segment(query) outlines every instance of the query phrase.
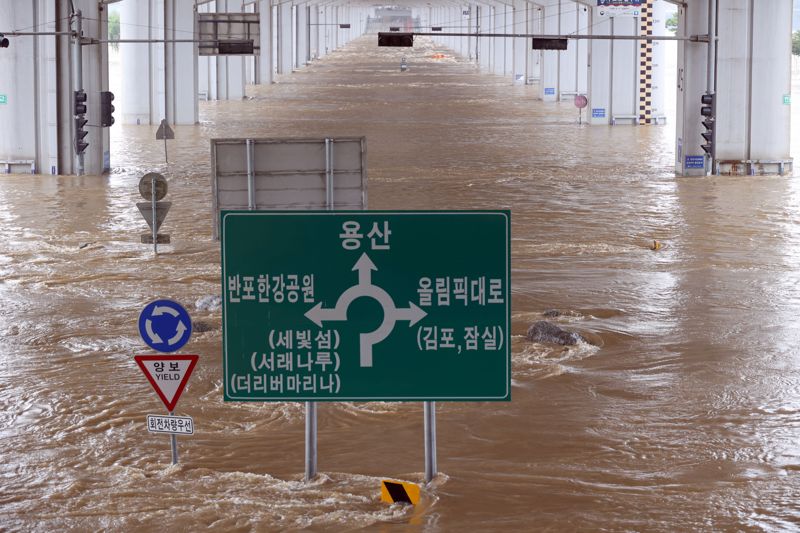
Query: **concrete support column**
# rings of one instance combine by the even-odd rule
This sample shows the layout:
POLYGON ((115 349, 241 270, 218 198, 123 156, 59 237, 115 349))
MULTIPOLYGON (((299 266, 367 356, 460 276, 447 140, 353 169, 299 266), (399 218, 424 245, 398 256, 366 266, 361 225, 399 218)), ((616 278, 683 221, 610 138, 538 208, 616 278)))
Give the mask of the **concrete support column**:
MULTIPOLYGON (((493 54, 493 58, 492 71, 496 74, 501 75, 505 75, 506 45, 508 38, 502 37, 492 38, 493 54)), ((510 6, 503 4, 496 4, 493 8, 493 27, 492 31, 495 33, 508 33, 506 26, 506 16, 510 6)))
POLYGON ((318 14, 318 20, 319 26, 317 26, 317 32, 318 50, 317 48, 318 57, 321 58, 327 55, 327 25, 327 6, 317 6, 318 14))
MULTIPOLYGON (((559 53, 558 94, 558 100, 568 99, 573 98, 577 92, 578 64, 578 49, 580 46, 580 40, 568 40, 568 49, 559 53)), ((561 0, 560 13, 559 34, 565 35, 576 32, 579 28, 578 12, 579 13, 578 5, 574 2, 566 0, 561 0)))
POLYGON ((309 9, 309 55, 311 60, 315 60, 319 58, 319 32, 320 12, 319 7, 315 4, 310 4, 309 9))
POLYGON ((478 39, 471 36, 478 31, 478 4, 468 4, 468 8, 469 14, 465 22, 469 32, 471 35, 466 38, 467 53, 465 54, 467 58, 479 64, 479 48, 478 39))
MULTIPOLYGON (((655 123, 666 123, 666 93, 665 76, 667 71, 666 58, 666 47, 674 44, 663 41, 652 41, 652 67, 650 83, 651 101, 651 114, 655 123)), ((657 0, 653 4, 652 35, 671 35, 665 25, 667 17, 667 1, 657 0)))
MULTIPOLYGON (((89 101, 87 117, 89 121, 89 134, 86 138, 90 144, 85 153, 84 164, 85 174, 97 175, 111 170, 110 153, 110 135, 109 128, 100 127, 101 118, 100 92, 107 91, 109 87, 108 82, 109 77, 108 66, 108 45, 90 45, 82 47, 83 59, 83 71, 84 85, 89 101)), ((81 8, 86 18, 83 22, 84 34, 88 37, 93 37, 99 40, 108 40, 108 13, 106 7, 90 1, 82 1, 85 8, 81 8)))
MULTIPOLYGON (((588 85, 589 101, 589 120, 591 124, 639 124, 639 46, 636 40, 592 40, 589 46, 591 56, 588 85)), ((591 20, 592 33, 603 35, 638 35, 639 27, 638 17, 619 17, 610 18, 600 17, 597 9, 593 9, 591 20)))
MULTIPOLYGON (((588 97, 589 101, 587 119, 591 125, 609 125, 611 121, 611 97, 613 86, 612 74, 613 58, 612 52, 613 46, 613 41, 607 40, 591 40, 589 46, 590 60, 588 97)), ((591 17, 591 32, 600 35, 612 35, 612 19, 600 17, 594 8, 591 17)))
MULTIPOLYGON (((243 57, 229 56, 222 55, 216 57, 217 86, 217 99, 222 100, 240 100, 244 98, 245 94, 245 66, 243 57)), ((217 11, 222 12, 239 13, 243 11, 243 0, 217 0, 217 11)))
MULTIPOLYGON (((246 85, 256 84, 256 74, 258 58, 257 55, 244 56, 245 68, 245 81, 246 85)), ((257 7, 258 1, 255 0, 251 3, 244 3, 243 9, 245 13, 257 13, 257 7)), ((260 43, 255 43, 257 47, 260 43)))
MULTIPOLYGON (((441 27, 443 32, 464 32, 468 31, 460 26, 461 14, 456 8, 451 6, 439 10, 436 16, 436 23, 431 23, 441 27)), ((448 48, 461 55, 461 37, 448 37, 445 43, 448 48)))
MULTIPOLYGON (((59 150, 57 122, 57 98, 60 88, 71 95, 70 79, 59 80, 57 74, 56 42, 54 37, 10 37, 10 47, 0 52, 0 72, 4 73, 0 82, 0 94, 5 97, 0 105, 0 166, 0 172, 29 173, 33 171, 45 173, 71 172, 69 167, 63 168, 59 164, 59 150), (21 162, 9 165, 10 160, 21 162)), ((54 6, 47 2, 27 2, 25 6, 15 2, 2 2, 0 6, 0 19, 7 28, 41 27, 43 31, 55 31, 55 20, 59 19, 54 6)), ((70 149, 70 135, 67 127, 66 147, 70 149)), ((70 159, 71 151, 65 154, 65 159, 70 159)))
POLYGON ((317 57, 321 58, 326 56, 328 52, 327 50, 328 44, 326 38, 327 32, 326 34, 325 25, 328 20, 328 10, 327 6, 318 6, 314 7, 317 11, 317 24, 320 25, 316 27, 317 41, 317 57))
MULTIPOLYGON (((115 104, 117 119, 124 124, 150 124, 151 120, 150 98, 151 76, 150 60, 151 52, 149 44, 120 43, 119 47, 122 83, 122 93, 115 96, 115 104)), ((149 25, 150 19, 149 3, 138 3, 132 0, 125 0, 119 4, 120 18, 124 23, 120 25, 120 39, 150 39, 149 25)))
MULTIPOLYGON (((470 32, 470 4, 462 4, 462 5, 455 7, 452 16, 448 17, 449 25, 457 27, 454 31, 470 32)), ((466 36, 462 36, 460 37, 456 37, 457 46, 457 50, 461 56, 467 59, 470 59, 470 47, 469 49, 470 38, 466 36)))
POLYGON ((341 44, 338 29, 338 25, 342 17, 341 14, 342 10, 341 6, 337 5, 332 8, 331 33, 330 31, 331 39, 331 50, 335 50, 339 48, 341 44))
MULTIPOLYGON (((476 15, 478 33, 490 33, 492 27, 492 8, 484 4, 477 4, 476 15)), ((491 63, 491 38, 477 37, 478 57, 479 66, 483 69, 489 70, 491 63)))
MULTIPOLYGON (((166 85, 165 42, 158 42, 148 45, 131 44, 130 46, 150 46, 150 85, 149 89, 150 97, 150 124, 157 124, 166 117, 166 85)), ((149 38, 161 41, 165 40, 165 0, 148 0, 149 10, 148 18, 149 38)), ((141 1, 135 3, 142 9, 146 9, 141 1)), ((141 73, 129 73, 134 76, 141 73)))
MULTIPOLYGON (((528 76, 525 83, 541 83, 542 59, 542 54, 540 50, 533 50, 530 41, 528 39, 526 61, 528 76)), ((529 2, 530 7, 528 20, 527 33, 534 33, 543 34, 543 11, 541 6, 529 2)))
MULTIPOLYGON (((700 146, 705 142, 700 135, 702 131, 700 109, 700 97, 707 89, 707 44, 691 43, 680 42, 678 46, 678 69, 676 143, 676 173, 685 176, 704 176, 711 167, 700 146)), ((708 29, 707 3, 696 2, 684 8, 679 8, 679 28, 684 35, 706 34, 708 29)), ((739 30, 744 30, 745 39, 740 39, 737 56, 746 57, 749 40, 747 17, 744 12, 731 19, 730 23, 739 22, 739 30)), ((729 128, 743 132, 747 130, 745 114, 734 111, 734 116, 727 120, 729 128)), ((741 96, 730 100, 738 100, 746 109, 748 88, 740 87, 733 91, 741 96)), ((717 127, 718 137, 723 135, 721 129, 717 127)), ((747 150, 743 141, 739 148, 747 150)), ((721 115, 718 107, 717 116, 721 115)))
POLYGON ((257 6, 260 17, 259 31, 260 39, 260 55, 257 57, 255 83, 266 85, 273 83, 273 69, 274 67, 272 59, 273 55, 272 50, 272 12, 270 0, 259 0, 257 6))
POLYGON ((286 74, 292 72, 293 56, 293 42, 292 19, 293 5, 287 2, 278 5, 278 61, 277 70, 279 74, 286 74))
MULTIPOLYGON (((560 71, 561 55, 562 52, 548 50, 542 52, 542 67, 541 72, 540 95, 543 101, 557 101, 561 89, 559 75, 560 71)), ((543 33, 552 35, 559 33, 561 22, 561 0, 549 0, 548 4, 542 6, 543 26, 543 33)))
MULTIPOLYGON (((709 171, 737 174, 753 174, 791 172, 790 145, 791 82, 790 71, 792 0, 773 0, 768 7, 752 0, 720 0, 718 4, 718 38, 716 50, 716 76, 712 89, 716 94, 716 151, 714 164, 709 171)), ((679 48, 678 122, 677 127, 676 172, 683 175, 699 175, 704 171, 694 167, 704 153, 699 146, 704 142, 701 137, 700 95, 707 90, 707 50, 705 44, 683 43, 679 48)), ((695 2, 679 12, 679 22, 689 35, 707 33, 707 2, 695 2)))
MULTIPOLYGON (((460 7, 449 6, 440 11, 439 16, 439 25, 443 27, 443 31, 464 32, 467 30, 461 25, 462 16, 460 7)), ((462 55, 461 45, 462 37, 449 37, 447 46, 459 55, 462 55)))
MULTIPOLYGON (((198 68, 198 98, 202 98, 205 100, 218 100, 217 87, 217 56, 203 56, 197 58, 198 68)), ((203 13, 212 12, 216 12, 216 2, 209 2, 211 3, 202 4, 197 7, 198 12, 203 13)), ((125 0, 126 2, 131 0, 125 0)))
MULTIPOLYGON (((352 32, 352 24, 350 29, 340 29, 337 25, 336 29, 339 33, 342 39, 342 44, 349 43, 352 39, 351 30, 352 32)), ((348 5, 342 7, 342 17, 339 23, 349 23, 351 19, 352 8, 348 5)))
MULTIPOLYGON (((513 80, 513 76, 514 70, 513 66, 514 56, 514 40, 511 38, 504 38, 503 41, 504 50, 503 75, 509 77, 513 80)), ((511 33, 515 27, 514 20, 514 0, 510 0, 507 4, 504 5, 504 33, 511 33)))
POLYGON ((297 43, 298 35, 298 6, 292 3, 291 10, 291 46, 292 50, 291 57, 291 72, 298 67, 298 41, 297 43))
POLYGON ((309 50, 309 8, 308 4, 299 4, 296 8, 297 38, 296 40, 297 52, 297 67, 306 65, 310 59, 309 50))
MULTIPOLYGON (((516 84, 525 84, 528 76, 527 70, 526 59, 528 49, 531 48, 531 39, 525 38, 514 38, 512 45, 512 70, 513 82, 516 84)), ((523 34, 527 33, 527 20, 529 13, 530 5, 524 0, 514 0, 513 5, 513 25, 510 32, 517 34, 523 34)))
MULTIPOLYGON (((449 7, 443 15, 443 26, 449 26, 452 28, 444 29, 442 31, 468 32, 467 24, 468 18, 464 17, 463 12, 469 8, 465 5, 449 7)), ((458 53, 461 57, 467 57, 466 50, 466 38, 462 36, 451 38, 452 49, 458 53)))
MULTIPOLYGON (((558 96, 559 100, 571 100, 577 94, 585 94, 587 90, 587 75, 589 42, 585 40, 570 40, 566 51, 560 52, 559 71, 559 87, 558 96)), ((588 7, 582 4, 563 0, 561 4, 561 13, 560 34, 564 35, 571 34, 586 34, 589 26, 589 18, 588 7)))
POLYGON ((335 6, 329 5, 325 7, 325 25, 323 26, 325 47, 325 53, 330 54, 335 48, 335 44, 333 36, 332 25, 335 19, 335 6))
MULTIPOLYGON (((340 46, 344 46, 345 44, 349 42, 349 30, 345 29, 340 29, 338 25, 333 28, 339 37, 340 42, 340 46)), ((349 22, 350 7, 342 5, 340 9, 340 16, 337 24, 345 23, 349 22)))
MULTIPOLYGON (((166 118, 170 124, 182 124, 187 125, 199 123, 198 92, 197 43, 167 43, 165 47, 166 87, 166 118)), ((167 39, 187 39, 194 35, 194 21, 195 13, 193 5, 179 0, 165 0, 165 26, 167 39)), ((133 45, 139 47, 144 45, 133 45)))

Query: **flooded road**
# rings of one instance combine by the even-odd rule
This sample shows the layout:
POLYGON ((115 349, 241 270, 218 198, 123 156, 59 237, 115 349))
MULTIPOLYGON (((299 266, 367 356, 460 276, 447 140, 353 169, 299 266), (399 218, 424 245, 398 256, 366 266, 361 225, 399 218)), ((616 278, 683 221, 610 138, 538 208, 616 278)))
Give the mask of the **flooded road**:
POLYGON ((362 39, 272 86, 248 88, 248 101, 201 103, 201 125, 176 127, 167 167, 154 127, 116 126, 112 129, 112 174, 104 177, 13 176, 0 178, 0 226, 4 238, 0 260, 0 530, 229 531, 418 529, 429 531, 796 531, 800 515, 800 182, 790 177, 675 178, 672 171, 674 127, 579 127, 573 105, 539 103, 535 87, 513 87, 430 44, 404 50, 376 48, 374 36, 362 39), (380 478, 423 480, 422 406, 418 403, 332 403, 319 406, 319 481, 303 484, 303 404, 222 402, 220 309, 202 304, 220 291, 219 246, 212 241, 209 137, 367 137, 370 209, 510 209, 512 213, 512 403, 438 403, 438 458, 441 473, 416 509, 379 502, 380 478), (156 297, 182 301, 205 331, 195 332, 186 350, 201 358, 175 413, 194 417, 196 434, 179 440, 181 464, 171 467, 169 437, 147 434, 144 416, 164 410, 132 358, 147 352, 137 330, 138 312, 156 297), (139 177, 152 170, 167 175, 173 207, 162 228, 174 241, 156 258, 138 237, 148 229, 137 210, 139 177), (566 348, 525 341, 527 327, 552 308, 562 311, 553 321, 591 341, 566 348), (402 56, 408 57, 409 72, 398 71, 402 56))

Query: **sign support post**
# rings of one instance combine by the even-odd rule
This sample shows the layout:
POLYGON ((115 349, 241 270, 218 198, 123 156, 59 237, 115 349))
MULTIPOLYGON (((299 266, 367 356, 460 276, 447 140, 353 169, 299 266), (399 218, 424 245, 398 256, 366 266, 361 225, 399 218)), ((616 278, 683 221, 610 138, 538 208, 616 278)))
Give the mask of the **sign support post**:
POLYGON ((171 235, 167 234, 158 235, 158 230, 163 222, 171 206, 171 202, 159 202, 166 196, 168 188, 166 179, 160 174, 156 173, 148 173, 141 178, 139 182, 139 193, 146 202, 138 202, 136 205, 142 215, 152 231, 140 236, 142 244, 149 244, 151 239, 154 246, 154 252, 157 256, 158 251, 157 246, 159 239, 162 244, 169 244, 171 235))
POLYGON ((156 140, 164 139, 165 159, 165 163, 168 165, 167 139, 174 139, 174 131, 170 127, 166 119, 162 119, 159 127, 156 133, 156 140))
MULTIPOLYGON (((171 437, 171 444, 172 460, 172 464, 174 465, 178 464, 178 456, 177 441, 176 434, 172 432, 171 437)), ((174 411, 170 411, 169 414, 170 416, 174 416, 174 411)))
POLYGON ((155 173, 151 175, 151 198, 152 218, 153 222, 152 227, 152 233, 154 249, 154 255, 158 255, 158 250, 157 245, 158 241, 157 234, 158 227, 157 220, 157 207, 156 184, 157 176, 155 173))
POLYGON ((423 401, 424 411, 424 438, 425 460, 425 483, 429 484, 437 474, 438 469, 437 465, 436 436, 435 402, 431 401, 423 401))
POLYGON ((248 204, 248 210, 254 210, 256 206, 255 195, 254 157, 254 144, 252 139, 246 139, 247 176, 248 204))
POLYGON ((305 480, 307 483, 313 480, 317 475, 317 402, 306 402, 305 434, 305 480))
MULTIPOLYGON (((70 29, 74 26, 74 35, 71 40, 71 48, 73 68, 73 79, 72 84, 73 94, 83 90, 83 68, 81 43, 82 35, 82 14, 81 10, 76 10, 70 17, 70 29)), ((75 169, 78 176, 84 175, 84 154, 75 151, 75 169)), ((73 125, 73 135, 74 137, 77 133, 73 125)), ((73 141, 77 140, 76 137, 73 141)))
MULTIPOLYGON (((317 402, 306 402, 306 422, 305 429, 306 434, 305 481, 308 482, 314 479, 317 475, 317 402)), ((328 211, 334 210, 333 155, 333 145, 334 139, 330 138, 325 138, 326 207, 328 211)), ((248 140, 248 155, 251 154, 251 141, 248 140)), ((251 162, 248 157, 248 174, 251 170, 251 162)))
MULTIPOLYGON (((309 482, 317 476, 317 402, 306 402, 305 447, 305 481, 309 482)), ((333 190, 333 139, 329 138, 325 138, 326 209, 330 211, 334 209, 333 190)), ((248 152, 250 153, 251 142, 248 140, 248 152)), ((250 166, 248 166, 248 172, 250 172, 250 166)), ((250 158, 247 163, 250 164, 250 158)))

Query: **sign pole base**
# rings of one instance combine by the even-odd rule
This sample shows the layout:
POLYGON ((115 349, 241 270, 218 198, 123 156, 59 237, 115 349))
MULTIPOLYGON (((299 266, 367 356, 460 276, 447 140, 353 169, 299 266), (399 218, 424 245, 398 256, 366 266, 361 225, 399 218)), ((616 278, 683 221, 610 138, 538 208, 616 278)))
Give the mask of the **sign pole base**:
POLYGON ((424 408, 424 434, 425 456, 425 483, 429 484, 437 474, 436 432, 435 407, 435 402, 429 401, 423 402, 424 408))
POLYGON ((306 402, 305 437, 305 481, 308 483, 317 477, 317 402, 306 402))

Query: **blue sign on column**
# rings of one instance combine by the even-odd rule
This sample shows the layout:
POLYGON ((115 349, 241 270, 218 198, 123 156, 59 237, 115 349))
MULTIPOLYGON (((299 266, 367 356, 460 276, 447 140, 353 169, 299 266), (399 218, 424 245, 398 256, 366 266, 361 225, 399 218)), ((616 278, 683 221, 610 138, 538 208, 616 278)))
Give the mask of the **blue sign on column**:
POLYGON ((185 308, 172 300, 157 300, 147 304, 140 314, 138 322, 139 331, 142 338, 148 346, 157 351, 164 353, 175 352, 186 344, 191 336, 192 328, 191 318, 185 308))
POLYGON ((699 155, 685 155, 685 169, 705 169, 705 156, 699 155))

